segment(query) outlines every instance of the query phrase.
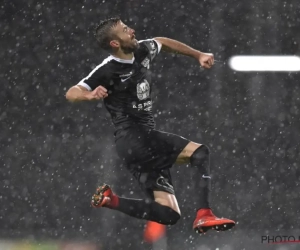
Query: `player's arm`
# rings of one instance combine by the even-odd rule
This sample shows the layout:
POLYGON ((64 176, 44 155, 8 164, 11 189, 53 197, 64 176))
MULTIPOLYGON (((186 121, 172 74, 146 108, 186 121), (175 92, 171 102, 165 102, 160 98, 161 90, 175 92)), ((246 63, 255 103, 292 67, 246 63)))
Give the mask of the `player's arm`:
POLYGON ((70 101, 71 102, 86 101, 97 100, 108 97, 107 85, 109 77, 107 75, 107 70, 106 66, 102 63, 92 70, 88 76, 84 78, 76 85, 72 87, 67 91, 66 95, 66 99, 70 101))
POLYGON ((178 53, 183 55, 192 57, 198 60, 201 66, 205 68, 211 68, 214 63, 214 58, 213 54, 208 53, 204 53, 176 40, 171 39, 163 37, 158 37, 153 39, 159 42, 162 46, 161 50, 172 53, 178 53))
POLYGON ((98 100, 104 98, 108 96, 107 91, 107 89, 102 86, 99 86, 92 91, 89 91, 86 87, 78 85, 75 85, 68 90, 66 94, 66 99, 71 102, 85 101, 98 100))

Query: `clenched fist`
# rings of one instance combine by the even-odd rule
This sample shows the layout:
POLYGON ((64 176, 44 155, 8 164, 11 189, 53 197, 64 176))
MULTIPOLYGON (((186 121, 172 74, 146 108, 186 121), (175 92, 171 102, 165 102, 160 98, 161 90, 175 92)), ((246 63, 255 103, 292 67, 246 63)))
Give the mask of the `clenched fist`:
POLYGON ((108 96, 107 91, 107 89, 102 86, 98 86, 97 88, 92 91, 87 93, 86 96, 89 100, 98 100, 104 98, 106 98, 108 96))
POLYGON ((210 53, 201 53, 198 59, 201 66, 204 68, 208 69, 212 67, 214 63, 214 55, 210 53))

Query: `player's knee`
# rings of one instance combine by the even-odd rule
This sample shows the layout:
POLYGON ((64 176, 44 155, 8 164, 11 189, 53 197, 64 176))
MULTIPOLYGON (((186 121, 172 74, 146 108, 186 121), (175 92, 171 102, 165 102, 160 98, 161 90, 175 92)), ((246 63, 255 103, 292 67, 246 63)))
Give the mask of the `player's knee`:
POLYGON ((181 216, 179 213, 173 210, 171 210, 170 215, 169 213, 168 219, 167 219, 165 224, 168 225, 175 225, 177 223, 181 216))
POLYGON ((158 222, 158 223, 166 225, 172 225, 176 224, 179 219, 180 219, 181 215, 180 216, 180 211, 177 211, 170 207, 166 206, 159 206, 161 207, 157 207, 157 211, 154 212, 160 211, 159 215, 160 219, 156 221, 158 222))
POLYGON ((178 213, 174 211, 174 215, 172 216, 172 220, 170 221, 170 225, 175 225, 181 217, 182 216, 178 213))
POLYGON ((205 160, 209 157, 210 153, 210 152, 209 148, 205 145, 202 145, 196 149, 191 156, 190 161, 191 159, 191 163, 193 161, 197 161, 197 162, 205 160))

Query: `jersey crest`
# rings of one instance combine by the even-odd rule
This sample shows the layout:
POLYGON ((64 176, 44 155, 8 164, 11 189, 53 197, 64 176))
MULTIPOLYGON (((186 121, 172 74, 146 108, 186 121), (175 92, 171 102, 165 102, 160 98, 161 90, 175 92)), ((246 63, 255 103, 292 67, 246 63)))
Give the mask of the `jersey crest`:
POLYGON ((149 98, 150 94, 150 85, 146 79, 144 79, 142 83, 138 83, 137 86, 137 96, 139 100, 144 100, 148 98, 149 98))

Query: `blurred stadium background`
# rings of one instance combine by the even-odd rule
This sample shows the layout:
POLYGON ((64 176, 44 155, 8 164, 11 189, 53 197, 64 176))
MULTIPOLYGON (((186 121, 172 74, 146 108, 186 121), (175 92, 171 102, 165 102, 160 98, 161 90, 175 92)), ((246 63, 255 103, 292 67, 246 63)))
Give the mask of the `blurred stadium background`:
POLYGON ((215 250, 268 249, 284 250, 300 248, 300 244, 265 244, 261 242, 262 236, 292 235, 299 238, 300 179, 299 162, 300 158, 299 113, 300 101, 299 72, 236 72, 229 67, 228 60, 235 55, 300 55, 300 6, 298 0, 216 1, 184 0, 143 0, 120 1, 110 0, 46 1, 28 0, 12 1, 2 0, 0 6, 1 54, 1 77, 2 89, 0 93, 1 113, 0 150, 0 250, 42 250, 171 249, 215 250), (183 216, 178 224, 169 228, 166 236, 160 245, 153 246, 143 241, 142 234, 145 222, 105 209, 92 209, 89 204, 91 195, 98 183, 106 182, 112 185, 118 194, 131 197, 142 197, 139 187, 120 163, 116 155, 113 138, 113 129, 108 114, 101 103, 68 104, 64 96, 66 90, 81 79, 108 55, 98 49, 93 34, 94 27, 101 18, 118 15, 130 26, 134 28, 138 39, 164 36, 179 40, 205 52, 212 52, 218 61, 210 71, 201 70, 195 60, 178 55, 160 54, 152 67, 155 86, 154 95, 157 129, 175 133, 210 146, 212 153, 213 191, 213 207, 216 214, 234 219, 239 223, 233 231, 224 233, 209 232, 206 236, 198 236, 191 229, 194 216, 193 207, 188 203, 194 181, 188 170, 189 166, 178 166, 173 169, 175 187, 183 216))

